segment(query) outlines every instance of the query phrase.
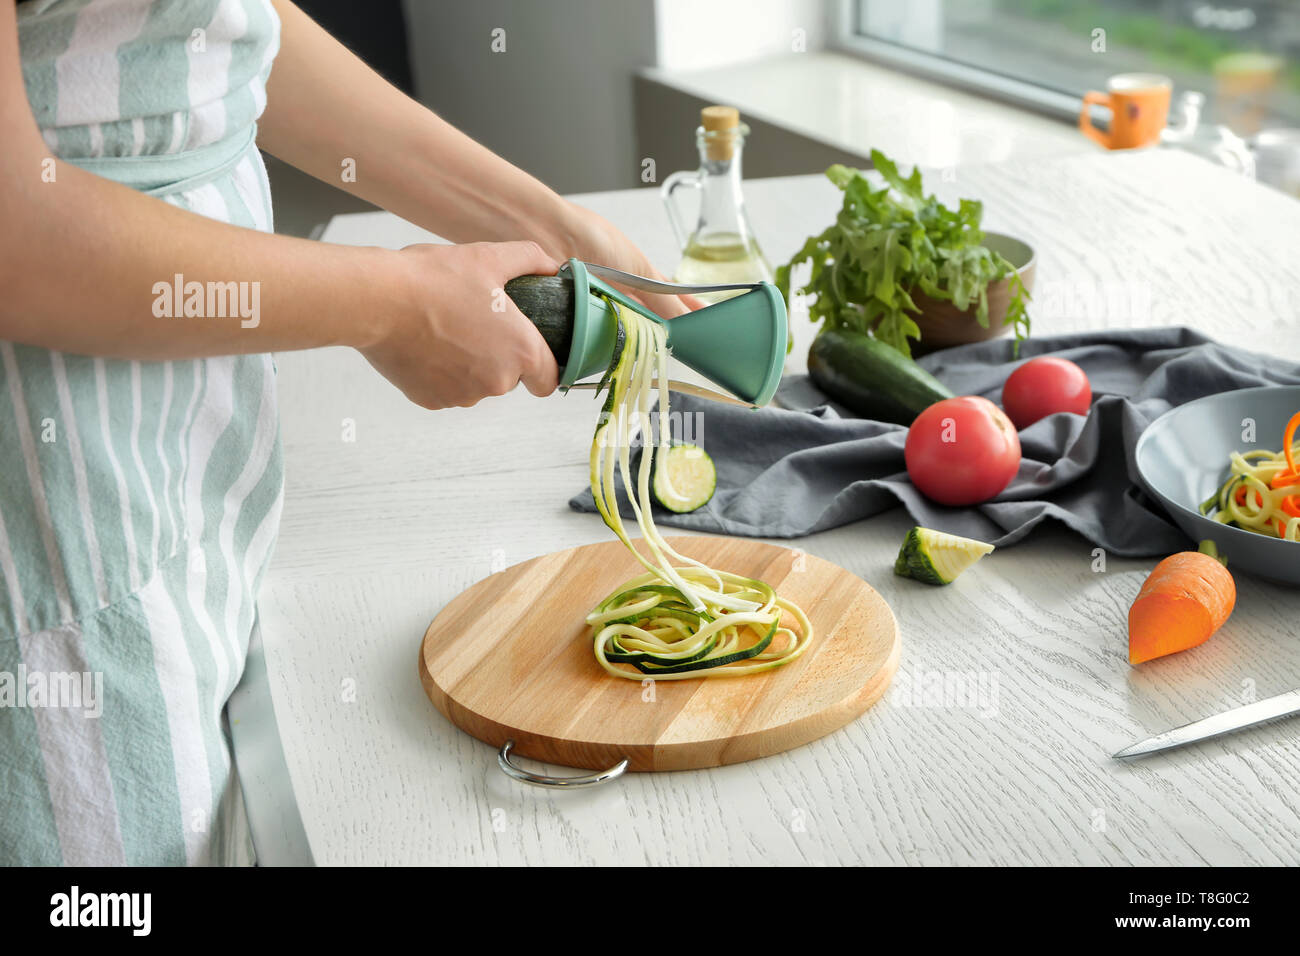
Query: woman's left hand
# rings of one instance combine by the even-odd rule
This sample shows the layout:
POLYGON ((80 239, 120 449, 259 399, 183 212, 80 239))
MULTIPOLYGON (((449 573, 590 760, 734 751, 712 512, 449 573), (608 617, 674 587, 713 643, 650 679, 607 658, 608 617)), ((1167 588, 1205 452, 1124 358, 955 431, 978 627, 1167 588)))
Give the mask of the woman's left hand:
MULTIPOLYGON (((566 260, 573 256, 585 262, 603 265, 645 277, 666 281, 665 277, 654 268, 638 247, 610 222, 597 214, 572 203, 567 203, 570 224, 568 241, 556 244, 540 241, 545 251, 557 259, 566 260)), ((705 303, 690 295, 679 296, 656 294, 620 287, 622 291, 646 305, 660 317, 670 319, 690 311, 703 308, 705 303)))

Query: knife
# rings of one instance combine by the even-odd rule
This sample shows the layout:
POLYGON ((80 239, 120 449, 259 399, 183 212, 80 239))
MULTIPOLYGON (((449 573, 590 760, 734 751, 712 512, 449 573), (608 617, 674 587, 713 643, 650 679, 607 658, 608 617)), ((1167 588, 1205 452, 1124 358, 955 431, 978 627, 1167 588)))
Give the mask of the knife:
POLYGON ((669 295, 696 294, 735 290, 751 290, 762 286, 764 282, 751 282, 708 284, 687 284, 649 278, 610 267, 591 263, 583 263, 588 272, 608 281, 641 291, 669 295))
POLYGON ((1300 714, 1300 688, 1178 727, 1134 744, 1114 754, 1115 759, 1132 759, 1216 737, 1272 720, 1300 714))
MULTIPOLYGON (((758 408, 758 406, 715 390, 676 380, 669 380, 667 384, 668 390, 727 404, 748 408, 758 408)), ((598 390, 600 383, 586 382, 568 386, 569 389, 586 390, 598 390)), ((658 388, 657 381, 651 387, 658 388)))

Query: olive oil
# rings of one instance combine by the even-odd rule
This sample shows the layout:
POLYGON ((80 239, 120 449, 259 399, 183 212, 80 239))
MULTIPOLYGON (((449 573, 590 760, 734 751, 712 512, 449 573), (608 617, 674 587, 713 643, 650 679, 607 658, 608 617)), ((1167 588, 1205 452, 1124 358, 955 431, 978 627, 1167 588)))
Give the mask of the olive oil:
MULTIPOLYGON (((770 266, 754 239, 742 237, 734 233, 716 233, 703 239, 694 237, 688 242, 674 276, 674 281, 687 284, 723 284, 747 282, 772 281, 773 274, 770 266)), ((740 294, 740 291, 722 291, 697 296, 703 301, 712 303, 740 294)))
MULTIPOLYGON (((758 244, 748 220, 743 201, 741 160, 745 138, 750 130, 740 120, 738 111, 731 107, 709 106, 701 110, 701 125, 696 131, 696 142, 700 158, 699 170, 676 172, 665 180, 661 192, 670 221, 682 252, 682 258, 674 273, 675 281, 687 284, 720 284, 772 281, 773 273, 758 244), (674 193, 683 187, 698 194, 699 210, 695 228, 688 230, 674 201, 674 193)), ((700 299, 710 304, 737 295, 741 291, 725 291, 699 295, 700 299)))

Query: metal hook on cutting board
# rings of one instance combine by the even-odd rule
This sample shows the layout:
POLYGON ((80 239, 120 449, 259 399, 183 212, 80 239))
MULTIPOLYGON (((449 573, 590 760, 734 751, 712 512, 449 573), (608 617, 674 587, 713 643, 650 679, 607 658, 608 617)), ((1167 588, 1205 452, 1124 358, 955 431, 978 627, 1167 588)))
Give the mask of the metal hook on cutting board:
POLYGON ((498 754, 498 763, 502 771, 513 779, 535 786, 555 788, 578 788, 592 786, 607 782, 621 776, 628 766, 628 759, 624 759, 614 766, 604 771, 583 775, 568 777, 554 777, 533 773, 516 766, 510 761, 509 756, 515 744, 514 740, 506 740, 498 754))

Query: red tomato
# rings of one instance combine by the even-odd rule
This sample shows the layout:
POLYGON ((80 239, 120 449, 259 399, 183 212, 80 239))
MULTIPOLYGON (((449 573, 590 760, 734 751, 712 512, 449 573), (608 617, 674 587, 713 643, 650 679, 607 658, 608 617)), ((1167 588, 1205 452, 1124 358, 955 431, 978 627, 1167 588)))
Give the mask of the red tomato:
POLYGON ((1049 415, 1061 412, 1071 412, 1082 415, 1088 414, 1092 395, 1089 381, 1083 370, 1076 364, 1064 359, 1048 356, 1031 359, 1012 372, 1005 383, 1002 394, 1002 404, 1007 414, 1018 429, 1023 429, 1049 415))
POLYGON ((1021 454, 1020 443, 1014 425, 996 405, 982 397, 966 396, 939 401, 923 411, 910 426, 905 445, 905 460, 910 479, 923 494, 938 503, 957 506, 980 503, 994 498, 1007 486, 1018 470, 1021 454))

